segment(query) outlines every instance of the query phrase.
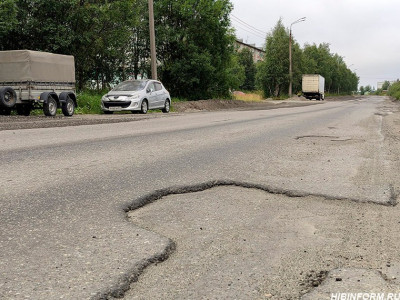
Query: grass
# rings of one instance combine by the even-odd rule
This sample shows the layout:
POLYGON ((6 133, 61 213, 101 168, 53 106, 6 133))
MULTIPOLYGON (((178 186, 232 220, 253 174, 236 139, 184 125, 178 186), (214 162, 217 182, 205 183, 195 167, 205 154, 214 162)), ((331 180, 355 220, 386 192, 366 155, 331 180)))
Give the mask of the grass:
POLYGON ((101 98, 105 93, 106 95, 106 91, 88 90, 86 91, 78 92, 77 97, 78 106, 76 110, 76 114, 102 114, 101 106, 101 98))
POLYGON ((262 93, 263 92, 257 91, 255 92, 244 92, 243 94, 239 93, 234 94, 233 97, 234 100, 239 100, 249 102, 258 102, 263 100, 262 93))

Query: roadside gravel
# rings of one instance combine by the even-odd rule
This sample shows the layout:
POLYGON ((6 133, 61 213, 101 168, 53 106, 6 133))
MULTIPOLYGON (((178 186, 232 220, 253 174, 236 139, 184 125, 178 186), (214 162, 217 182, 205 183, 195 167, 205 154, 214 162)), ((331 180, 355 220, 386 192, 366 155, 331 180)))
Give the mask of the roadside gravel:
POLYGON ((40 115, 27 117, 14 115, 8 116, 0 115, 0 130, 15 130, 20 129, 43 128, 61 127, 87 125, 127 122, 139 121, 140 120, 165 117, 169 115, 178 115, 183 113, 187 113, 205 111, 230 110, 259 110, 274 109, 286 107, 291 107, 304 106, 325 103, 318 101, 311 101, 296 97, 288 100, 280 101, 267 100, 260 102, 249 102, 233 100, 207 100, 193 101, 177 102, 172 105, 174 112, 167 115, 157 112, 152 112, 145 115, 125 113, 116 113, 112 115, 80 115, 76 114, 72 117, 66 117, 62 115, 58 115, 54 117, 48 117, 40 115))

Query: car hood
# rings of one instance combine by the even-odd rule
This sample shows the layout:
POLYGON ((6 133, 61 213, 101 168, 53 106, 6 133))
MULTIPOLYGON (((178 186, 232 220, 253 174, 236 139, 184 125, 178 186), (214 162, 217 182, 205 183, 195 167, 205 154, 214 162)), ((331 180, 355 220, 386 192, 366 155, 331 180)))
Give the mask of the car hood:
POLYGON ((140 98, 142 94, 143 93, 131 91, 109 91, 111 92, 107 93, 104 97, 111 101, 122 101, 129 100, 133 97, 136 98, 140 98), (127 99, 128 98, 130 99, 127 99))

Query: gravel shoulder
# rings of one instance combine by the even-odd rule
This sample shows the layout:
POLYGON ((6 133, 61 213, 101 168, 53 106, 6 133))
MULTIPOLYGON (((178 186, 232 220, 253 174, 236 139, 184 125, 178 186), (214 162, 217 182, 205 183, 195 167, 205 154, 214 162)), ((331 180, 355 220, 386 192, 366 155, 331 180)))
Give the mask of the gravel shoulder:
MULTIPOLYGON (((206 100, 194 101, 176 102, 172 104, 174 112, 168 114, 164 114, 157 112, 152 112, 146 115, 123 113, 118 113, 111 115, 75 115, 72 117, 66 117, 62 115, 58 115, 54 117, 48 117, 40 115, 36 116, 6 116, 0 115, 0 131, 5 130, 10 130, 40 128, 65 127, 70 126, 91 125, 113 123, 130 122, 143 120, 147 119, 158 118, 196 112, 204 112, 226 110, 265 110, 290 107, 295 107, 322 104, 326 102, 313 100, 311 101, 301 97, 295 97, 285 100, 266 100, 259 102, 250 102, 235 100, 206 100)), ((335 97, 327 98, 327 101, 344 101, 358 99, 349 95, 344 97, 335 97)))

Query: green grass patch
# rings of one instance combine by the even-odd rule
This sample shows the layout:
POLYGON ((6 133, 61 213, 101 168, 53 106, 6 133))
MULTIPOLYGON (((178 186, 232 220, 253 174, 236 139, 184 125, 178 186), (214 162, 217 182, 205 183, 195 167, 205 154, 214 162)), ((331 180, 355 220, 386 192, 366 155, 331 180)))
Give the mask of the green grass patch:
POLYGON ((103 95, 107 93, 107 91, 88 90, 77 93, 77 98, 78 106, 76 110, 76 114, 100 114, 102 113, 101 106, 101 99, 103 95))

